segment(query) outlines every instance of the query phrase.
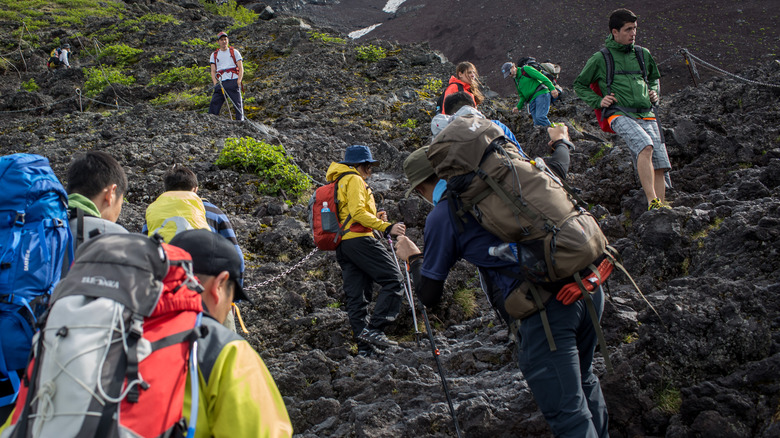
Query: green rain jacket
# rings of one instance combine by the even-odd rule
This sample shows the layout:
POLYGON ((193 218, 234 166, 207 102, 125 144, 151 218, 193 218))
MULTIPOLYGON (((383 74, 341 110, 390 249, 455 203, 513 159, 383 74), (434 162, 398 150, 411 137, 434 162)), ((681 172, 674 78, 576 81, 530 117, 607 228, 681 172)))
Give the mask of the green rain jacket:
POLYGON ((515 80, 516 89, 519 97, 519 101, 517 105, 517 109, 522 109, 525 104, 531 101, 540 95, 551 92, 556 89, 554 83, 544 75, 532 67, 526 65, 517 69, 515 80), (546 87, 540 89, 540 83, 546 87), (522 75, 524 70, 527 75, 522 75))
MULTIPOLYGON (((649 50, 643 47, 645 63, 648 75, 648 83, 645 82, 641 74, 615 74, 612 85, 612 91, 617 99, 617 105, 629 108, 652 108, 649 96, 649 90, 651 89, 659 93, 659 84, 660 74, 657 64, 650 54, 649 50)), ((587 62, 580 74, 575 80, 573 88, 577 96, 593 108, 600 108, 602 97, 595 93, 590 87, 591 83, 597 82, 602 92, 606 94, 606 65, 604 57, 600 52, 596 52, 587 62)), ((640 71, 639 63, 634 52, 634 44, 624 45, 617 43, 610 34, 605 41, 605 46, 611 51, 615 64, 615 71, 640 71)), ((626 114, 619 111, 613 114, 622 115, 628 115, 634 118, 654 118, 653 112, 633 113, 626 114)))

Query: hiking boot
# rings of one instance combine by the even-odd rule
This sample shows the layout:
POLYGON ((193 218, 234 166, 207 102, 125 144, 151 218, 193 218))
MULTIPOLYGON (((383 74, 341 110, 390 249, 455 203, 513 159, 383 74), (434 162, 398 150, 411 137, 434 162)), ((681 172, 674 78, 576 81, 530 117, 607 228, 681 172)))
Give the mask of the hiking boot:
POLYGON ((357 337, 358 340, 365 342, 377 347, 384 348, 392 347, 398 345, 398 343, 387 338, 387 337, 381 330, 375 329, 364 328, 360 334, 357 337))
POLYGON ((670 205, 662 201, 658 198, 654 198, 650 203, 648 207, 648 211, 658 209, 671 209, 670 205))

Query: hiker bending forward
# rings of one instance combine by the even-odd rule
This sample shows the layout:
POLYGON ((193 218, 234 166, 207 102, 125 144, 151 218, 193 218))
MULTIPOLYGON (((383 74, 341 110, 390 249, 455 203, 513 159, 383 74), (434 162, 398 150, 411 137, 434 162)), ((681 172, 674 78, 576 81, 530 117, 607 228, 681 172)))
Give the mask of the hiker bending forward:
POLYGON ((365 180, 371 176, 372 166, 377 163, 367 146, 354 145, 347 148, 343 161, 330 163, 326 176, 328 183, 339 179, 337 191, 339 223, 347 230, 336 250, 336 258, 342 270, 343 285, 350 324, 357 341, 359 355, 370 356, 374 353, 381 353, 382 349, 397 345, 395 341, 389 340, 383 330, 398 317, 403 289, 400 271, 386 247, 374 235, 374 230, 382 232, 385 237, 405 234, 405 224, 387 222, 386 212, 378 213, 373 195, 365 180), (373 282, 381 286, 373 313, 369 319, 367 309, 373 295, 373 282))
MULTIPOLYGON (((539 407, 556 437, 587 438, 608 436, 608 413, 598 379, 594 373, 592 363, 598 337, 583 299, 567 305, 552 297, 545 305, 547 317, 557 349, 551 352, 540 313, 534 314, 523 319, 518 332, 521 340, 518 363, 539 407)), ((506 274, 507 270, 521 276, 517 262, 508 262, 488 254, 488 248, 502 244, 502 240, 485 230, 473 216, 462 221, 463 231, 458 230, 455 217, 449 206, 449 199, 445 196, 438 201, 426 220, 424 233, 425 249, 423 254, 407 236, 399 237, 396 246, 398 257, 410 263, 416 292, 423 304, 429 307, 435 306, 441 299, 446 278, 451 267, 462 258, 481 268, 493 284, 502 289, 506 298, 523 280, 506 274)), ((434 203, 434 191, 438 180, 422 148, 409 155, 403 166, 413 190, 428 201, 434 203)), ((551 147, 569 139, 565 126, 548 129, 551 147)), ((600 318, 604 304, 603 292, 600 287, 592 295, 593 302, 600 318)))
POLYGON ((597 51, 588 61, 574 83, 574 90, 580 98, 593 108, 602 108, 603 117, 609 121, 611 129, 625 141, 631 153, 649 209, 669 208, 665 201, 665 190, 667 185, 671 188, 671 180, 667 178, 671 164, 652 108, 658 101, 660 71, 648 49, 642 48, 646 74, 644 78, 634 47, 637 31, 637 15, 626 9, 618 9, 611 14, 609 22, 610 34, 606 40, 605 45, 614 60, 613 82, 609 88, 606 82, 607 67, 604 55, 597 51), (591 89, 592 83, 597 83, 603 97, 591 89))

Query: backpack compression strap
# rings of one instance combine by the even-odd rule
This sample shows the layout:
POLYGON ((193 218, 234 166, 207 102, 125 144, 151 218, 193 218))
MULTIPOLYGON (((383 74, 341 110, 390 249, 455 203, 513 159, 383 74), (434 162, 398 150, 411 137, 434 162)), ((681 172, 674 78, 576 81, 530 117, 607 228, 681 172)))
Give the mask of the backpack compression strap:
MULTIPOLYGON (((234 52, 234 49, 231 45, 229 48, 229 53, 235 65, 235 67, 227 69, 217 70, 217 74, 221 76, 224 73, 235 73, 237 76, 239 72, 238 67, 234 52)), ((217 57, 219 50, 216 50, 213 55, 215 60, 214 64, 217 65, 217 57)))
MULTIPOLYGON (((607 88, 606 96, 613 93, 611 88, 615 74, 641 74, 645 83, 648 83, 648 76, 644 56, 644 52, 642 46, 634 45, 634 52, 640 67, 640 71, 630 71, 624 70, 616 71, 615 66, 614 59, 609 49, 605 47, 600 50, 605 60, 606 68, 606 76, 605 80, 607 88)), ((654 108, 635 108, 613 105, 602 109, 603 118, 607 118, 615 112, 620 111, 626 113, 641 113, 650 111, 654 108)))

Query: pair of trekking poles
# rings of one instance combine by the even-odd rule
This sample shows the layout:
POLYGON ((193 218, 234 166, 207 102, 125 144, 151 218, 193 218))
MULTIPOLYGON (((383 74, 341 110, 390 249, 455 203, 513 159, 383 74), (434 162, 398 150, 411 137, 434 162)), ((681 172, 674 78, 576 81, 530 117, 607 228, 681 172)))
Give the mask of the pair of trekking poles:
MULTIPOLYGON (((456 414, 451 398, 443 368, 440 359, 440 352, 436 345, 427 313, 424 306, 421 301, 421 310, 423 315, 426 330, 430 343, 432 353, 436 363, 452 418, 454 427, 458 438, 462 437, 456 414)), ((412 312, 416 338, 418 346, 420 345, 420 333, 418 327, 414 302, 414 293, 412 286, 410 275, 410 265, 405 261, 405 269, 401 267, 391 238, 389 235, 387 239, 397 266, 400 270, 404 272, 406 280, 404 284, 405 293, 412 312)))

